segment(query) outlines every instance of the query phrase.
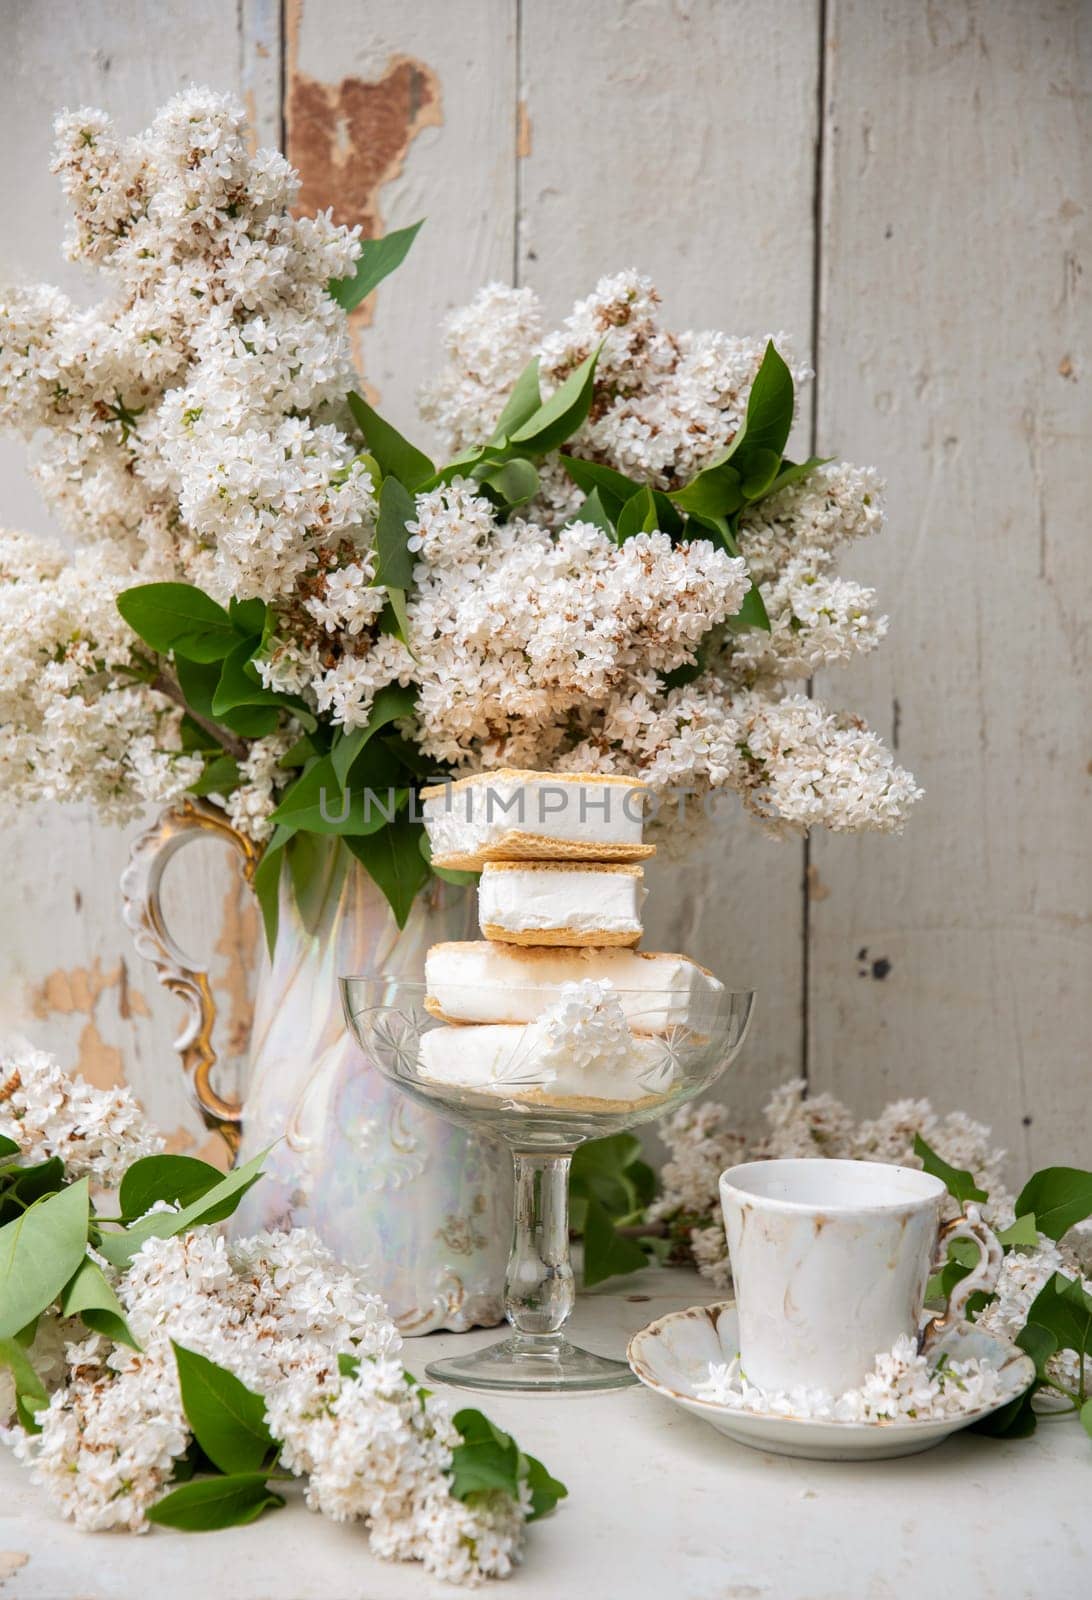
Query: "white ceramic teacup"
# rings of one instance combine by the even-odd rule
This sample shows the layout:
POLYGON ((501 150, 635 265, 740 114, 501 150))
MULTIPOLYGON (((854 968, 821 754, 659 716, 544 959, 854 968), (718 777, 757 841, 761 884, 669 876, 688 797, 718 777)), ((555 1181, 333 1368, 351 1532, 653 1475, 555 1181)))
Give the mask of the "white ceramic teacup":
POLYGON ((975 1211, 940 1227, 946 1185, 922 1171, 879 1163, 814 1158, 755 1161, 726 1170, 719 1182, 738 1311, 741 1365, 749 1381, 766 1390, 781 1391, 803 1386, 839 1394, 862 1383, 879 1353, 890 1349, 901 1334, 918 1335, 927 1281, 938 1252, 952 1237, 969 1237, 980 1245, 979 1262, 953 1293, 946 1312, 926 1329, 926 1344, 960 1318, 972 1293, 994 1287, 1002 1258, 1001 1247, 975 1211))

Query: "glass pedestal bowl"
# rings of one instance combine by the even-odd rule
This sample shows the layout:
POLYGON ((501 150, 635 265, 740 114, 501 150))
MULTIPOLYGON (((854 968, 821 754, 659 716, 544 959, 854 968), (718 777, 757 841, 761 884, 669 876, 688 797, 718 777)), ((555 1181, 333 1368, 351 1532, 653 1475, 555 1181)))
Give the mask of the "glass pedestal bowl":
POLYGON ((635 1381, 627 1364, 573 1346, 562 1332, 574 1305, 575 1291, 569 1244, 568 1176, 572 1154, 579 1145, 660 1117, 709 1088, 737 1054, 747 1031, 755 993, 723 989, 687 998, 674 991, 609 988, 604 1006, 588 1005, 583 986, 506 989, 496 985, 446 987, 443 1014, 425 985, 381 976, 343 977, 340 982, 345 1020, 374 1065, 407 1095, 458 1123, 507 1143, 512 1153, 515 1175, 515 1225, 505 1284, 506 1315, 514 1334, 481 1350, 439 1361, 426 1368, 428 1377, 470 1389, 542 1392, 613 1389, 635 1381), (456 1017, 496 1018, 494 1025, 455 1021, 456 1017), (507 1022, 514 1011, 532 1021, 507 1022))

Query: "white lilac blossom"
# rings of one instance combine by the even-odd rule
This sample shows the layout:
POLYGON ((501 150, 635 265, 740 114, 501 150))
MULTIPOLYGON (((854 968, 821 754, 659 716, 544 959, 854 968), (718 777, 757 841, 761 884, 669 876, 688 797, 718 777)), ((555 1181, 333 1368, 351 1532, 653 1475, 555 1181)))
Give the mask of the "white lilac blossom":
MULTIPOLYGON (((229 1243, 209 1226, 168 1238, 149 1238, 122 1272, 94 1250, 91 1255, 112 1285, 139 1350, 93 1333, 77 1318, 61 1319, 52 1307, 42 1315, 27 1355, 49 1394, 49 1405, 37 1412, 38 1433, 14 1424, 15 1389, 7 1369, 0 1370, 0 1430, 60 1512, 82 1529, 146 1531, 148 1510, 172 1488, 177 1463, 191 1443, 172 1342, 215 1362, 263 1398, 282 1467, 306 1478, 306 1503, 325 1516, 364 1523, 373 1552, 382 1559, 417 1560, 440 1578, 465 1584, 508 1575, 521 1558, 525 1522, 532 1508, 526 1484, 516 1498, 500 1490, 457 1501, 450 1492, 453 1452, 462 1441, 446 1402, 421 1390, 401 1365, 401 1338, 380 1298, 369 1289, 367 1268, 342 1265, 309 1230, 262 1234, 229 1243), (343 1371, 339 1358, 351 1357, 356 1371, 343 1371)), ((71 1178, 87 1173, 99 1184, 114 1184, 132 1160, 161 1148, 128 1090, 99 1091, 69 1076, 44 1052, 19 1047, 6 1056, 0 1078, 0 1132, 16 1141, 28 1162, 60 1156, 71 1178)))
POLYGON ((380 1299, 368 1290, 366 1269, 342 1266, 307 1229, 226 1242, 209 1229, 146 1243, 114 1285, 139 1352, 96 1335, 67 1346, 67 1377, 38 1416, 40 1434, 9 1429, 9 1442, 60 1511, 84 1530, 146 1530, 148 1509, 170 1488, 175 1464, 190 1442, 171 1341, 216 1362, 265 1399, 270 1430, 280 1444, 284 1468, 307 1477, 307 1504, 332 1518, 365 1522, 374 1554, 386 1559, 419 1560, 434 1574, 459 1583, 508 1574, 519 1559, 528 1503, 499 1492, 472 1506, 451 1498, 448 1472, 459 1437, 446 1404, 409 1383, 398 1353, 402 1342, 380 1299), (360 1363, 355 1377, 339 1372, 338 1355, 351 1355, 360 1363))
POLYGON ((559 1068, 578 1073, 592 1067, 605 1072, 621 1069, 632 1059, 634 1040, 619 998, 611 983, 605 980, 583 980, 563 984, 560 999, 546 1008, 528 1031, 527 1049, 533 1060, 536 1078, 548 1085, 556 1078, 559 1068))
MULTIPOLYGON (((803 1081, 796 1080, 776 1090, 765 1108, 766 1130, 756 1138, 747 1139, 733 1128, 727 1108, 710 1102, 682 1107, 664 1126, 664 1137, 670 1153, 662 1172, 663 1191, 649 1212, 651 1220, 665 1220, 682 1229, 700 1272, 720 1288, 731 1282, 725 1233, 719 1219, 719 1173, 746 1160, 793 1157, 821 1157, 870 1160, 920 1168, 922 1162, 913 1149, 917 1133, 952 1166, 972 1172, 978 1185, 990 1195, 982 1213, 993 1226, 1002 1227, 1013 1221, 1013 1197, 1004 1183, 1005 1152, 994 1147, 990 1128, 957 1111, 941 1117, 927 1099, 893 1101, 875 1118, 858 1122, 845 1104, 826 1092, 805 1097, 803 1081)), ((950 1200, 948 1213, 955 1215, 959 1207, 950 1200)))
POLYGON ((747 1380, 738 1356, 727 1363, 709 1363, 709 1377, 695 1386, 698 1397, 737 1411, 845 1423, 881 1423, 934 1420, 959 1417, 992 1406, 1002 1395, 1002 1384, 997 1370, 983 1359, 949 1360, 934 1365, 918 1351, 916 1339, 901 1335, 891 1350, 877 1354, 873 1369, 859 1386, 837 1396, 823 1389, 801 1387, 788 1391, 767 1391, 747 1380))
MULTIPOLYGON (((735 792, 769 830, 900 828, 920 790, 860 720, 790 692, 814 672, 874 649, 886 629, 869 590, 832 570, 840 546, 881 528, 880 485, 872 472, 833 462, 741 514, 739 559, 698 536, 674 545, 663 532, 642 533, 619 547, 600 527, 575 519, 583 497, 554 454, 540 463, 540 493, 507 521, 472 482, 417 495, 407 643, 391 630, 385 590, 377 584, 375 487, 344 397, 356 385, 346 315, 326 286, 354 269, 358 232, 292 213, 299 183, 279 153, 249 151, 241 106, 197 87, 169 101, 146 132, 125 139, 98 110, 59 117, 55 166, 72 211, 69 254, 103 271, 106 298, 84 309, 49 287, 13 289, 0 299, 0 424, 24 435, 45 500, 82 549, 71 561, 9 536, 0 555, 0 784, 12 798, 89 799, 114 818, 183 793, 204 763, 180 748, 180 709, 111 609, 120 588, 171 578, 199 584, 221 602, 262 597, 277 621, 254 663, 266 686, 299 697, 330 726, 351 731, 366 724, 377 694, 391 683, 414 688, 416 709, 400 728, 431 761, 469 772, 503 765, 639 775, 656 791, 735 792), (762 587, 772 631, 728 631, 753 581, 762 587), (694 681, 668 686, 680 668, 694 681)), ((630 270, 602 279, 553 332, 533 291, 492 284, 446 324, 444 365, 422 401, 447 450, 460 451, 488 438, 520 372, 535 357, 546 397, 598 349, 591 411, 564 449, 666 490, 683 485, 737 436, 767 340, 669 329, 651 281, 630 270)), ((233 823, 261 841, 286 774, 265 739, 241 760, 243 786, 223 799, 233 823)))
MULTIPOLYGON (((804 1083, 797 1079, 777 1089, 765 1108, 766 1131, 751 1140, 734 1130, 727 1108, 711 1102, 683 1106, 663 1129, 670 1156, 662 1171, 662 1193, 647 1213, 651 1221, 663 1221, 681 1238, 700 1273, 720 1289, 731 1286, 730 1262, 719 1206, 719 1176, 726 1168, 753 1159, 815 1157, 871 1160, 918 1168, 922 1163, 913 1146, 917 1133, 951 1166, 972 1172, 976 1185, 989 1195, 980 1212, 995 1230, 1009 1226, 1015 1219, 1015 1198, 1005 1182, 1005 1152, 995 1147, 989 1127, 960 1111, 939 1115, 927 1099, 903 1099, 890 1103, 874 1118, 859 1121, 833 1094, 804 1095, 804 1083)), ((979 1328, 1009 1341, 1024 1327, 1031 1304, 1056 1272, 1080 1280, 1089 1291, 1087 1235, 1077 1228, 1059 1243, 1039 1232, 1036 1246, 1007 1249, 993 1297, 975 1318, 979 1328)), ((1074 1350, 1063 1350, 1048 1361, 1047 1375, 1072 1392, 1079 1386, 1079 1359, 1074 1350)), ((734 1372, 725 1379, 726 1389, 739 1396, 742 1379, 734 1372)), ((959 1215, 958 1202, 947 1198, 946 1216, 959 1215)), ((1086 1362, 1086 1381, 1092 1374, 1092 1362, 1086 1362)))
POLYGON ((0 533, 0 796, 9 811, 30 798, 92 801, 104 816, 123 821, 138 811, 142 802, 166 804, 200 776, 202 761, 180 749, 181 708, 149 686, 134 665, 134 638, 116 608, 116 596, 129 580, 128 567, 114 548, 84 548, 69 561, 58 547, 22 535, 0 533))
POLYGON ((9 1042, 0 1049, 0 1134, 16 1143, 28 1165, 59 1156, 71 1178, 89 1177, 96 1188, 112 1189, 131 1162, 163 1149, 163 1141, 153 1132, 139 1103, 127 1085, 102 1090, 64 1072, 54 1057, 25 1043, 9 1042))

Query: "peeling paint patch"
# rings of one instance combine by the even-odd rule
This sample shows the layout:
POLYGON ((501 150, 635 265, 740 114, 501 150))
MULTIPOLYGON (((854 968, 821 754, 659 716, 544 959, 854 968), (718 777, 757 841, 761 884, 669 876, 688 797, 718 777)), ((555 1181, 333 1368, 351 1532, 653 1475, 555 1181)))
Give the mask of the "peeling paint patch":
POLYGON ((331 206, 335 222, 351 226, 358 224, 369 238, 382 231, 378 200, 380 188, 401 173, 409 146, 424 128, 441 125, 440 88, 436 75, 426 64, 408 57, 394 57, 381 78, 370 82, 353 76, 329 85, 293 69, 286 89, 286 154, 300 172, 301 186, 298 209, 307 214, 331 206))
POLYGON ((28 997, 31 1013, 42 1021, 54 1016, 84 1015, 88 1018, 80 1033, 77 1045, 76 1069, 86 1081, 99 1088, 120 1087, 126 1080, 122 1050, 106 1041, 98 1026, 98 1007, 103 995, 116 990, 119 1019, 128 1022, 135 1016, 146 1017, 151 1013, 143 994, 131 986, 126 962, 121 958, 114 968, 104 971, 100 959, 96 957, 90 967, 58 968, 47 974, 40 984, 31 987, 28 997))
POLYGON ((806 873, 806 881, 809 900, 819 902, 829 897, 832 891, 829 887, 822 882, 818 868, 815 863, 809 863, 806 873))
POLYGON ((83 1027, 78 1040, 76 1067, 81 1077, 96 1088, 105 1089, 123 1086, 126 1081, 122 1053, 119 1048, 108 1044, 99 1031, 94 1019, 90 1019, 83 1027))
POLYGON ((520 159, 526 159, 532 155, 532 125, 526 101, 521 98, 518 103, 517 108, 516 141, 516 156, 520 159))
POLYGON ((8 1550, 0 1551, 0 1584, 13 1575, 27 1564, 30 1558, 28 1552, 8 1550))
MULTIPOLYGON (((299 70, 299 42, 304 0, 288 0, 285 11, 285 154, 299 172, 301 183, 297 209, 302 215, 331 207, 335 222, 349 226, 360 225, 365 238, 380 236, 385 229, 379 206, 380 189, 401 174, 410 145, 425 128, 442 126, 441 85, 435 72, 424 61, 394 54, 379 79, 347 78, 328 84, 299 70)), ((361 329, 371 322, 372 308, 365 302, 350 318, 356 342, 361 329)))

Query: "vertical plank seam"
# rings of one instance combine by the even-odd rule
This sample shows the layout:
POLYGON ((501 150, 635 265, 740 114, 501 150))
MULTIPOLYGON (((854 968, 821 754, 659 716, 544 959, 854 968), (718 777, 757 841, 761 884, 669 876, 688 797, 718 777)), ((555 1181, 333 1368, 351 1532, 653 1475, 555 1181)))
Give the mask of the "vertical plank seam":
POLYGON ((513 140, 513 231, 512 282, 514 287, 520 287, 521 269, 520 263, 521 253, 522 177, 523 162, 520 151, 521 110, 523 93, 523 0, 514 0, 515 11, 514 26, 514 60, 515 74, 512 134, 513 140))
POLYGON ((288 0, 280 0, 277 8, 278 52, 278 141, 281 152, 287 155, 287 117, 286 110, 287 84, 287 19, 286 14, 288 0))
MULTIPOLYGON (((828 0, 817 0, 817 115, 813 185, 812 301, 810 339, 814 372, 809 454, 818 455, 820 383, 819 364, 823 253, 825 130, 826 108, 826 54, 828 19, 828 0)), ((801 964, 801 1028, 800 1071, 805 1095, 809 1094, 811 1065, 810 1040, 811 1013, 810 998, 811 966, 810 950, 811 928, 811 832, 805 832, 802 849, 801 964)), ((815 680, 809 676, 806 687, 809 698, 813 693, 815 680)))

